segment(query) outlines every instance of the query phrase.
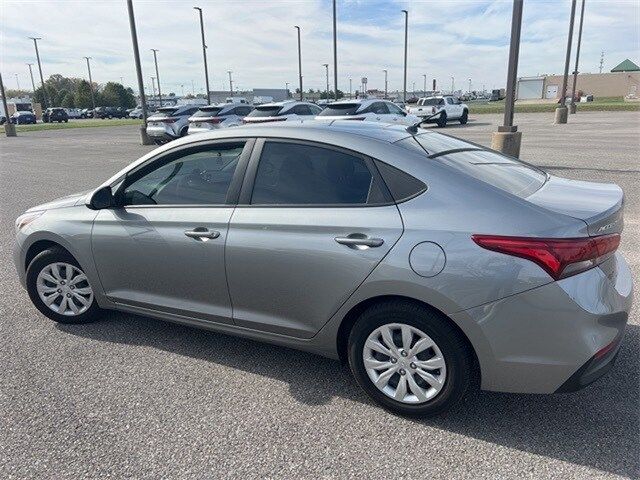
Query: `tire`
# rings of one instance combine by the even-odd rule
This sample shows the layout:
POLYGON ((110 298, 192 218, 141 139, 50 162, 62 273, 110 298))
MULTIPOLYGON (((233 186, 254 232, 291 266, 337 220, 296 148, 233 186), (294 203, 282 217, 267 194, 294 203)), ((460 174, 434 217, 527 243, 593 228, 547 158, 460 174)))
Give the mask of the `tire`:
POLYGON ((466 110, 464 110, 462 115, 459 120, 460 124, 463 125, 467 124, 468 120, 468 111, 466 110))
POLYGON ((26 275, 27 291, 32 302, 41 313, 53 321, 66 324, 82 324, 94 321, 100 317, 102 312, 97 303, 92 289, 87 280, 77 282, 75 287, 65 282, 66 274, 65 267, 61 266, 58 272, 64 286, 40 279, 40 273, 46 273, 47 268, 55 264, 62 264, 74 266, 72 281, 84 272, 74 257, 65 250, 59 247, 51 247, 37 255, 28 266, 26 275), (38 290, 39 284, 45 289, 51 289, 55 287, 59 287, 56 292, 51 294, 57 297, 52 304, 58 308, 62 307, 63 296, 58 292, 63 289, 68 291, 65 297, 71 297, 74 304, 80 313, 74 314, 65 302, 67 314, 56 312, 44 302, 38 290), (88 302, 85 307, 79 302, 74 299, 80 295, 88 302), (72 296, 70 288, 77 288, 77 293, 81 290, 82 295, 76 294, 72 296), (85 292, 90 291, 90 296, 85 292))
POLYGON ((441 116, 438 118, 437 125, 439 128, 443 128, 446 127, 447 121, 447 116, 446 112, 443 112, 441 116))
MULTIPOLYGON (((351 330, 348 341, 348 359, 352 372, 361 388, 382 407, 396 414, 421 417, 434 415, 444 412, 452 407, 462 399, 472 382, 474 373, 474 363, 473 354, 464 337, 450 322, 446 317, 421 305, 403 301, 391 301, 372 306, 361 314, 351 330), (393 391, 385 393, 375 385, 365 365, 364 357, 372 351, 365 345, 368 337, 387 325, 394 325, 391 330, 394 343, 400 354, 395 360, 384 355, 377 358, 369 357, 369 361, 382 362, 392 366, 386 371, 396 370, 386 383, 385 388, 393 390, 396 381, 395 394, 399 393, 401 380, 406 386, 403 402, 392 398, 393 391), (419 338, 425 338, 425 345, 435 344, 413 355, 409 352, 408 357, 402 351, 402 334, 400 328, 411 330, 410 342, 415 349, 419 338), (444 362, 442 368, 426 367, 416 367, 415 362, 427 362, 444 362), (429 378, 439 380, 435 387, 420 376, 417 371, 423 373, 427 371, 432 374, 429 378), (419 336, 416 331, 420 332, 424 337, 419 336), (416 389, 421 395, 415 394, 416 389)), ((384 369, 373 374, 385 373, 384 369)), ((379 341, 386 345, 380 336, 379 341)))
POLYGON ((180 131, 180 135, 178 136, 182 137, 186 136, 188 132, 188 126, 184 126, 180 131))

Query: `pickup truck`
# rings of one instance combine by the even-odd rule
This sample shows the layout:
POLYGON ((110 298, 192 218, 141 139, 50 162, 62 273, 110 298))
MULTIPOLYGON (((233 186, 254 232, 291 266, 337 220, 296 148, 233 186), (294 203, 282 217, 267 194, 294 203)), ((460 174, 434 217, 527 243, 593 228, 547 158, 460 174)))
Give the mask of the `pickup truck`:
POLYGON ((457 97, 448 95, 442 96, 435 96, 420 98, 415 106, 407 109, 409 113, 424 119, 424 123, 435 123, 440 127, 445 127, 448 121, 457 120, 463 125, 467 123, 468 119, 468 106, 460 101, 457 97))

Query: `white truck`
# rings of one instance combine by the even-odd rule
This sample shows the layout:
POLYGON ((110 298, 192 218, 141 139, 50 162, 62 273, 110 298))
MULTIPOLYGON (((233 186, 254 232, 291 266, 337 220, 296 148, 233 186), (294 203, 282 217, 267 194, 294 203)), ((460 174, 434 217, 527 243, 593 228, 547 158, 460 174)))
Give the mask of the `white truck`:
POLYGON ((420 118, 424 119, 424 123, 435 123, 440 127, 445 127, 447 122, 457 120, 463 125, 467 123, 468 119, 468 106, 460 101, 457 97, 449 95, 440 95, 420 98, 415 107, 408 107, 408 112, 420 118))

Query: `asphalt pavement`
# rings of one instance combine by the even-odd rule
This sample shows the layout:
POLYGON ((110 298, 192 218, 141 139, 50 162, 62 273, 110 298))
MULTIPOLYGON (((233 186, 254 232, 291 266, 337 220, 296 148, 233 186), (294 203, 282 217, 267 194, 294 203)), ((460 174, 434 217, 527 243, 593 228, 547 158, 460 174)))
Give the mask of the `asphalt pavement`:
MULTIPOLYGON (((131 315, 111 313, 98 323, 80 326, 59 326, 39 314, 20 287, 10 258, 15 218, 30 206, 95 186, 152 148, 139 146, 136 126, 24 132, 17 137, 0 139, 0 479, 136 478, 141 479, 297 478, 562 479, 638 478, 640 474, 639 419, 639 376, 640 316, 635 305, 617 363, 607 376, 580 392, 560 395, 523 395, 482 392, 472 395, 447 416, 424 420, 412 420, 395 416, 378 408, 359 390, 347 368, 334 361, 296 351, 131 315)), ((523 135, 522 158, 562 177, 618 183, 626 192, 625 227, 621 249, 631 265, 637 286, 640 280, 640 114, 636 112, 584 112, 570 116, 568 125, 553 125, 553 113, 515 115, 523 135)), ((477 115, 465 126, 450 124, 443 132, 488 145, 501 115, 477 115)))

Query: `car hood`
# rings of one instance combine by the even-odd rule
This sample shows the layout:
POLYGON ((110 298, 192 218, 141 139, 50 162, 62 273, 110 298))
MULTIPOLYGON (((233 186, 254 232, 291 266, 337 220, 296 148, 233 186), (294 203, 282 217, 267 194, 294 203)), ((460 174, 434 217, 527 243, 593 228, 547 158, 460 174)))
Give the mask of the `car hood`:
POLYGON ((91 190, 81 192, 62 197, 58 199, 39 205, 33 207, 28 210, 28 212, 54 209, 74 206, 84 202, 86 196, 91 190))

